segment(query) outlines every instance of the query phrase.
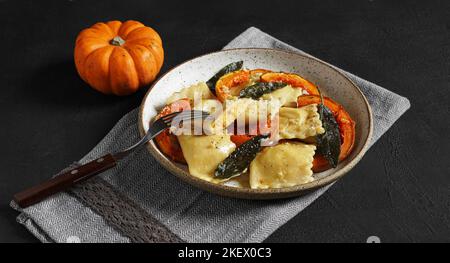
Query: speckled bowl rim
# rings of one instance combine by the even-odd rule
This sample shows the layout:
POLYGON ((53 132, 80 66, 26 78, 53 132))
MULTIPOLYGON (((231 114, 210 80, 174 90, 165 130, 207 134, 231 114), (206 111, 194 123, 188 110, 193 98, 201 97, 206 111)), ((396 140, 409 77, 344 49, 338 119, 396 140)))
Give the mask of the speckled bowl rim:
POLYGON ((235 49, 228 49, 209 53, 192 58, 172 68, 162 75, 152 84, 142 101, 139 112, 138 121, 139 130, 141 137, 145 134, 143 126, 143 113, 145 104, 148 96, 151 96, 154 86, 162 79, 178 67, 193 60, 216 53, 229 52, 235 50, 245 50, 249 51, 256 50, 265 50, 268 52, 280 52, 312 60, 325 66, 336 72, 348 81, 362 98, 366 107, 367 117, 369 121, 369 130, 366 139, 360 151, 344 166, 340 169, 323 178, 316 179, 312 182, 295 186, 283 188, 260 189, 240 188, 212 183, 193 176, 179 167, 173 162, 166 158, 160 151, 153 141, 147 144, 147 148, 151 155, 165 168, 170 172, 182 180, 194 186, 206 191, 220 195, 229 197, 245 199, 275 199, 286 198, 304 195, 334 182, 343 176, 353 168, 361 159, 368 149, 373 132, 373 122, 372 111, 366 97, 355 83, 350 79, 331 65, 314 57, 282 50, 266 48, 237 48, 235 49))

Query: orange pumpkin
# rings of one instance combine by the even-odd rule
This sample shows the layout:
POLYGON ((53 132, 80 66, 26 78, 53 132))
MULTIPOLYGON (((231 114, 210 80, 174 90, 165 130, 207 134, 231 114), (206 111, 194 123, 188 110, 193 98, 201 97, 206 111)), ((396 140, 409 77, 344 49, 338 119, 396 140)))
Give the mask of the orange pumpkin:
POLYGON ((264 69, 257 69, 253 70, 240 70, 229 73, 223 76, 217 81, 215 89, 217 97, 222 103, 227 99, 234 96, 238 96, 241 89, 248 85, 252 79, 260 78, 260 76, 271 71, 264 69))
MULTIPOLYGON (((176 136, 169 131, 171 130, 167 129, 155 137, 155 140, 161 151, 166 155, 173 161, 185 164, 186 162, 180 145, 176 136)), ((174 112, 189 110, 191 109, 191 102, 189 98, 185 98, 176 101, 170 104, 165 106, 159 113, 156 118, 156 120, 174 112)))
POLYGON ((230 140, 238 147, 255 136, 255 134, 266 134, 271 132, 271 124, 272 122, 270 118, 268 118, 267 121, 264 126, 260 127, 260 123, 258 119, 257 126, 251 128, 248 134, 236 134, 237 128, 237 124, 235 121, 234 125, 229 127, 230 128, 229 132, 233 134, 230 136, 230 140))
POLYGON ((233 96, 238 96, 241 89, 249 83, 250 79, 250 72, 247 70, 238 70, 240 71, 235 71, 227 74, 223 76, 217 81, 215 89, 217 97, 222 103, 227 99, 233 96))
POLYGON ((104 23, 98 23, 80 32, 76 40, 74 54, 74 58, 77 71, 82 79, 95 89, 105 94, 126 95, 134 93, 141 87, 148 85, 155 79, 161 68, 164 58, 164 53, 161 39, 157 32, 151 28, 145 26, 141 23, 136 21, 127 21, 123 23, 119 21, 111 21, 104 23))

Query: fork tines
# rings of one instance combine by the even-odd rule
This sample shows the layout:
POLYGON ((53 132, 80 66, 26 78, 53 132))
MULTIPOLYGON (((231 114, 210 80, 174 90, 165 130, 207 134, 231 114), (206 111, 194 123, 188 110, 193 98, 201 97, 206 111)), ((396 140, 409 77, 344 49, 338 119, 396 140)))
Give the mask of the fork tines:
POLYGON ((195 110, 189 110, 187 111, 175 112, 162 117, 163 120, 166 125, 170 125, 172 121, 176 118, 179 121, 183 121, 187 120, 203 118, 208 117, 209 113, 203 111, 195 110))

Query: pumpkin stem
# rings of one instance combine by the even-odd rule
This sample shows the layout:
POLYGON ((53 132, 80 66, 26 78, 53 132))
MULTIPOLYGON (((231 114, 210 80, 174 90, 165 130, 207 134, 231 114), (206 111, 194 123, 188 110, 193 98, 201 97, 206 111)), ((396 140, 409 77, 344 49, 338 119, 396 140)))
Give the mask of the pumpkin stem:
POLYGON ((126 41, 119 36, 117 36, 113 38, 110 42, 111 45, 118 46, 122 46, 125 42, 126 41))

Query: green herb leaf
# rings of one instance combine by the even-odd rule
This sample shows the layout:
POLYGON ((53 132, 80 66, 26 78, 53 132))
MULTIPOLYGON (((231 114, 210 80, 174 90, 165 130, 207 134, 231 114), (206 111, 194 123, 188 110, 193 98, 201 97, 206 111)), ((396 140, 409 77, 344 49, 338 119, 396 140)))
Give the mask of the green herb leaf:
POLYGON ((269 93, 286 86, 287 84, 279 82, 259 82, 247 87, 240 91, 239 97, 242 98, 248 98, 257 99, 264 95, 265 94, 269 93))
POLYGON ((245 171, 261 149, 262 148, 261 143, 262 140, 269 137, 268 133, 267 135, 257 135, 241 145, 236 149, 223 161, 219 164, 215 172, 214 177, 222 179, 227 179, 239 175, 245 171))
POLYGON ((317 153, 321 154, 330 164, 334 168, 337 166, 339 159, 341 142, 339 128, 338 124, 335 119, 333 114, 329 108, 322 104, 319 104, 318 107, 322 124, 326 133, 316 136, 317 148, 317 153))
POLYGON ((212 77, 206 82, 207 85, 213 94, 216 94, 215 89, 216 82, 223 76, 229 73, 239 70, 243 67, 243 61, 236 61, 238 62, 234 62, 227 65, 220 70, 212 77))

